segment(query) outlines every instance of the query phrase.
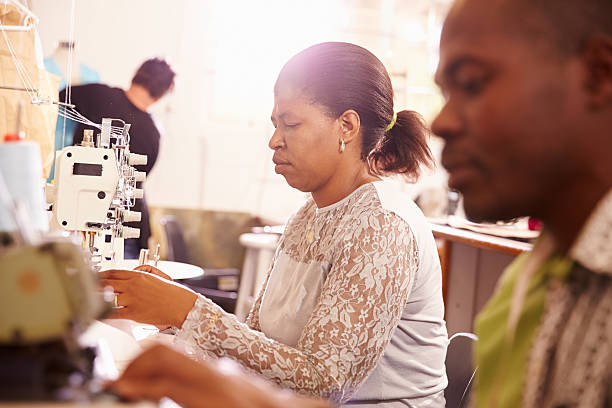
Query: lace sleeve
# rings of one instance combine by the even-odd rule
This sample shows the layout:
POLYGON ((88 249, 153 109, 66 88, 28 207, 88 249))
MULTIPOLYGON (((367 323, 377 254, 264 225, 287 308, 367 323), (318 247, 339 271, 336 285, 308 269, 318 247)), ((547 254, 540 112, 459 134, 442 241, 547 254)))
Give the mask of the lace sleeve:
POLYGON ((337 247, 333 265, 326 280, 319 300, 295 348, 286 345, 265 337, 263 333, 252 330, 201 296, 189 314, 178 337, 208 354, 232 358, 280 385, 297 391, 330 399, 335 402, 346 402, 374 368, 389 341, 406 304, 418 263, 416 245, 409 225, 394 214, 384 212, 367 218, 337 247))

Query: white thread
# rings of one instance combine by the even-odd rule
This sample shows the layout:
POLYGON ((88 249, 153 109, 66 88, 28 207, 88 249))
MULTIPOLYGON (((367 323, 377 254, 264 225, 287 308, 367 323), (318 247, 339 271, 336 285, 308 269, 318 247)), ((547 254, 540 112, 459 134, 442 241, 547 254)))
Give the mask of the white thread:
MULTIPOLYGON (((67 63, 66 72, 66 87, 65 98, 64 102, 68 104, 72 104, 71 101, 72 75, 73 58, 74 42, 74 32, 75 10, 75 0, 72 0, 71 5, 70 25, 69 32, 69 41, 70 47, 69 47, 67 63)), ((62 149, 65 145, 66 129, 66 118, 65 116, 63 121, 62 140, 62 149)))
POLYGON ((14 50, 3 27, 1 27, 1 30, 8 49, 10 53, 17 72, 18 76, 22 83, 26 91, 30 97, 32 104, 35 101, 38 95, 35 92, 31 80, 27 71, 19 59, 18 59, 14 50))

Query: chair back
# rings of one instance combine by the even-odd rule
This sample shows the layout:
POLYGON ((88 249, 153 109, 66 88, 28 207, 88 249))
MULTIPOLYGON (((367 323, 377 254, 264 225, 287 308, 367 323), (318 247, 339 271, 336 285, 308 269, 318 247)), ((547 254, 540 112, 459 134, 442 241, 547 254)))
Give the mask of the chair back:
POLYGON ((160 218, 160 223, 166 236, 167 248, 167 259, 170 261, 190 263, 190 260, 186 243, 183 235, 183 231, 180 225, 174 217, 169 215, 165 215, 160 218))
POLYGON ((473 370, 472 355, 473 343, 479 339, 473 333, 457 333, 450 337, 446 358, 446 370, 448 381, 448 385, 444 392, 447 408, 462 408, 467 406, 472 383, 477 368, 473 370))

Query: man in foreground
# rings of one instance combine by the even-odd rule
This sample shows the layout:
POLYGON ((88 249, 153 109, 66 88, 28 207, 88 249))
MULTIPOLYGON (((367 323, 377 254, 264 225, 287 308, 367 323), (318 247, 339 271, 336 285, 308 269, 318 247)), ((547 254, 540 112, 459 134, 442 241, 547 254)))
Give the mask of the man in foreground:
POLYGON ((530 215, 543 220, 545 228, 532 253, 519 257, 504 273, 497 290, 476 320, 476 333, 480 339, 476 345, 475 362, 478 368, 474 397, 477 407, 599 407, 610 406, 612 352, 612 2, 606 0, 531 1, 527 0, 469 0, 456 2, 445 23, 441 39, 441 56, 436 78, 447 100, 431 130, 446 141, 441 161, 449 173, 449 187, 463 192, 466 214, 477 221, 495 221, 530 215))

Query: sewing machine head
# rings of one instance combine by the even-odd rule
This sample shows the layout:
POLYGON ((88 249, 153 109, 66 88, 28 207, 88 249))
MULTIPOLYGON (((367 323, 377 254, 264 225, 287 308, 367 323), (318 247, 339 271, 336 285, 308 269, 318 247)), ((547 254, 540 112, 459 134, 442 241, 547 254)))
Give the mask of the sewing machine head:
POLYGON ((99 268, 113 267, 123 261, 123 239, 139 237, 139 229, 122 226, 124 222, 140 221, 140 213, 129 210, 134 204, 134 200, 142 198, 144 192, 136 187, 136 182, 144 181, 146 173, 137 171, 132 166, 146 164, 147 156, 129 152, 129 125, 120 120, 123 126, 113 126, 114 119, 103 119, 100 134, 95 139, 92 130, 85 130, 83 141, 80 146, 69 146, 57 153, 55 185, 47 185, 47 201, 52 205, 54 226, 70 231, 82 231, 84 239, 84 245, 91 250, 93 263, 99 268))

